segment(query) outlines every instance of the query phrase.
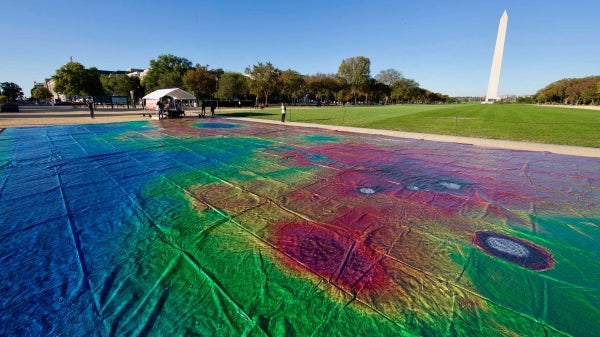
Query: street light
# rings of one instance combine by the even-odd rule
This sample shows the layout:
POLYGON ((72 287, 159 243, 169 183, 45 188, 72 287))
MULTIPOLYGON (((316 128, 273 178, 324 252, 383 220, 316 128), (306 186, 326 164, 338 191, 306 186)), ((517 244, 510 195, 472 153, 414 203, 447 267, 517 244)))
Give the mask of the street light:
POLYGON ((136 107, 135 100, 134 91, 135 90, 130 90, 130 94, 134 110, 136 107))
POLYGON ((216 108, 218 111, 219 107, 218 94, 218 81, 219 81, 218 77, 215 77, 216 83, 216 96, 217 104, 216 108))

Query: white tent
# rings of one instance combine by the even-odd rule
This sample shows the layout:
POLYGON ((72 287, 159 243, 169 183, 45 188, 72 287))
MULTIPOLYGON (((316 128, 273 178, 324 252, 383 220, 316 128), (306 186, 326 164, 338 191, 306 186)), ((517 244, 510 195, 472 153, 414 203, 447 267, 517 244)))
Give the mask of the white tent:
MULTIPOLYGON (((168 89, 160 89, 152 92, 142 98, 144 101, 145 99, 144 109, 151 110, 156 110, 156 106, 158 101, 167 96, 171 98, 175 101, 184 101, 184 105, 186 100, 189 105, 187 106, 195 106, 196 98, 195 96, 188 92, 179 88, 170 88, 168 89)), ((174 109, 180 110, 180 108, 175 108, 176 104, 175 102, 171 102, 172 106, 167 107, 168 111, 174 109)))
POLYGON ((154 100, 158 100, 163 97, 168 96, 178 100, 195 100, 196 98, 195 96, 188 92, 179 88, 172 88, 168 89, 160 89, 152 92, 141 99, 154 100))

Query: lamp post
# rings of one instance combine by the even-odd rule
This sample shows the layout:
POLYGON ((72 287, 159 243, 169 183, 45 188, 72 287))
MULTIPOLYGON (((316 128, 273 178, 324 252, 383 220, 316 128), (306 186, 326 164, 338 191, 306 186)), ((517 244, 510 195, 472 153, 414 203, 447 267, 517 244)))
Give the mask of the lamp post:
POLYGON ((130 90, 131 101, 132 101, 133 107, 135 110, 136 106, 135 101, 134 90, 130 90))
POLYGON ((219 81, 218 77, 215 77, 216 85, 216 96, 217 104, 216 108, 218 111, 219 107, 218 92, 218 81, 219 81))

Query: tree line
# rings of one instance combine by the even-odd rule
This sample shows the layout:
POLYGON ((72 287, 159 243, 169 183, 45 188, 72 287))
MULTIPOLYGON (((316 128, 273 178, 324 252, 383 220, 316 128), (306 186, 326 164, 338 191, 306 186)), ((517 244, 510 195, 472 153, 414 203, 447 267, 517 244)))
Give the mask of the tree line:
MULTIPOLYGON (((303 75, 291 69, 283 70, 277 68, 269 62, 264 63, 260 62, 246 68, 244 73, 229 72, 219 68, 212 69, 207 65, 193 64, 188 59, 168 54, 152 59, 146 75, 142 78, 123 74, 115 75, 100 74, 96 67, 86 68, 78 62, 70 62, 59 68, 53 76, 55 91, 68 97, 79 97, 108 95, 127 96, 133 91, 137 99, 157 89, 179 87, 191 92, 200 99, 210 99, 229 100, 237 99, 252 100, 268 103, 269 98, 290 102, 310 101, 325 102, 347 102, 367 104, 427 103, 451 102, 452 98, 420 87, 419 83, 412 79, 406 78, 398 71, 394 69, 383 70, 375 76, 371 76, 369 58, 362 56, 352 57, 342 60, 336 73, 307 75, 303 75)), ((551 83, 532 96, 527 98, 527 102, 571 104, 597 104, 600 100, 600 76, 591 76, 583 78, 568 78, 551 83)), ((24 97, 20 86, 10 82, 0 83, 1 94, 10 100, 24 97)), ((32 89, 31 98, 44 101, 52 97, 52 93, 46 88, 39 87, 32 89)))
MULTIPOLYGON (((414 80, 403 77, 399 71, 392 69, 384 70, 375 76, 371 76, 369 58, 361 56, 344 59, 341 63, 337 73, 325 74, 303 75, 291 69, 283 70, 277 68, 269 62, 264 63, 260 62, 245 69, 245 73, 229 72, 219 68, 212 69, 207 65, 193 64, 188 59, 168 54, 159 56, 150 61, 150 66, 142 79, 134 76, 100 74, 97 68, 93 67, 87 69, 80 63, 70 62, 59 68, 52 77, 55 91, 68 97, 80 97, 106 95, 130 96, 132 90, 137 99, 157 89, 178 87, 190 92, 200 99, 217 99, 222 100, 245 99, 268 104, 270 98, 288 102, 315 101, 324 103, 333 102, 347 102, 365 104, 411 103, 429 103, 448 102, 452 99, 446 95, 435 93, 423 88, 414 80)), ((49 98, 49 93, 43 88, 33 88, 31 97, 42 100, 49 98)))
POLYGON ((547 103, 570 104, 574 105, 583 104, 597 104, 600 100, 600 76, 588 76, 590 77, 578 78, 567 78, 551 83, 536 93, 534 97, 536 102, 541 103, 547 103))

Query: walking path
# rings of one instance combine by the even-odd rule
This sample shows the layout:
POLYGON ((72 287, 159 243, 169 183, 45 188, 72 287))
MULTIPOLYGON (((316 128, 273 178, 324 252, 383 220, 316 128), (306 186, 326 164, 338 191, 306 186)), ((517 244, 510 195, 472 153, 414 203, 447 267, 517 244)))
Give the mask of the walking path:
MULTIPOLYGON (((70 106, 21 106, 21 112, 15 113, 0 112, 0 129, 4 128, 43 125, 88 124, 148 120, 151 118, 142 116, 143 111, 138 109, 114 108, 96 108, 94 120, 90 118, 88 109, 84 107, 79 107, 75 109, 70 106)), ((600 148, 594 148, 547 144, 502 140, 430 134, 374 129, 295 122, 286 122, 285 125, 303 127, 309 127, 356 133, 385 135, 395 137, 429 140, 434 141, 470 144, 477 146, 501 148, 507 149, 546 152, 569 155, 600 158, 600 148)), ((233 120, 237 119, 263 123, 282 124, 278 121, 260 119, 227 117, 233 120)), ((196 118, 197 112, 189 111, 188 116, 196 118)), ((155 116, 155 111, 145 111, 150 112, 155 116)))
MULTIPOLYGON (((339 126, 294 122, 286 122, 285 125, 318 128, 340 131, 359 133, 384 135, 403 138, 420 139, 434 141, 459 143, 485 147, 503 148, 504 149, 534 151, 570 155, 600 158, 600 149, 594 148, 559 145, 492 139, 430 134, 398 131, 339 126)), ((259 122, 277 124, 282 122, 270 120, 246 118, 239 118, 241 120, 249 120, 259 122)), ((229 118, 233 120, 238 118, 229 118)))

